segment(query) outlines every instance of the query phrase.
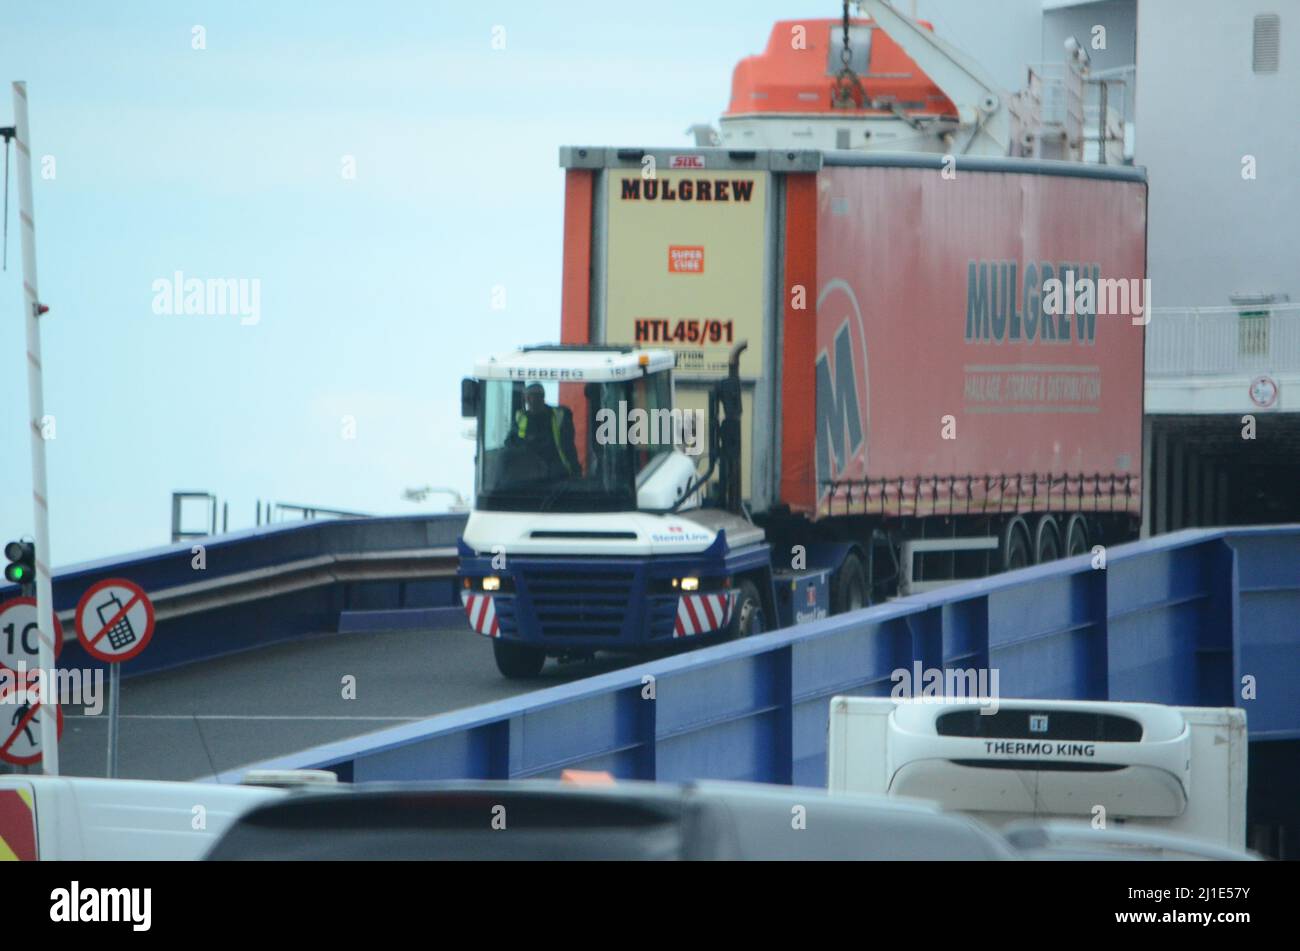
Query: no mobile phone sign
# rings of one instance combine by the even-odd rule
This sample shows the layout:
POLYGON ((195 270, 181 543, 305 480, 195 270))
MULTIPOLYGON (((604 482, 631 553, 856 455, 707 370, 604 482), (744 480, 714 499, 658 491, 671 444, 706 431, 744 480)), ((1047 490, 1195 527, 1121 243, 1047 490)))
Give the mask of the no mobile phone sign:
POLYGON ((135 583, 123 578, 110 578, 97 583, 85 592, 76 608, 76 628, 79 641, 90 656, 109 663, 118 663, 134 658, 146 647, 152 635, 155 623, 154 608, 146 593, 135 583))

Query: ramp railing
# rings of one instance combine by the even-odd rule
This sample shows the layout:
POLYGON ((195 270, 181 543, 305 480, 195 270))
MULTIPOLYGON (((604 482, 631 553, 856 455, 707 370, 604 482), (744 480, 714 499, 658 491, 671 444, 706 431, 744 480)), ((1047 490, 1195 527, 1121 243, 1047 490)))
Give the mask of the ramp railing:
MULTIPOLYGON (((564 767, 610 771, 618 777, 674 781, 707 778, 824 785, 829 700, 836 694, 886 696, 933 670, 983 677, 994 696, 1138 701, 1245 708, 1252 740, 1300 738, 1300 532, 1300 525, 1232 530, 1191 530, 917 595, 826 620, 630 667, 564 685, 411 723, 256 764, 260 768, 328 768, 350 781, 556 776, 564 767)), ((220 774, 220 781, 237 781, 243 769, 220 774)))

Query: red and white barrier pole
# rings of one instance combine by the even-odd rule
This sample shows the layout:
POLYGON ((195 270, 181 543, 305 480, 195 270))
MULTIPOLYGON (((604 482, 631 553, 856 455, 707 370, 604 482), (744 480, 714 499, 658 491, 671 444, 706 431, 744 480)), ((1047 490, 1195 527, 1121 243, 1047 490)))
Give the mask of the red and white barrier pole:
POLYGON ((42 714, 38 722, 44 774, 59 774, 57 718, 57 696, 50 696, 56 682, 53 636, 55 631, 52 592, 45 442, 42 423, 44 412, 39 320, 44 308, 39 304, 32 189, 30 139, 26 82, 16 81, 13 86, 21 248, 23 267, 23 307, 26 323, 27 357, 32 468, 37 614, 39 637, 39 665, 43 673, 42 714))

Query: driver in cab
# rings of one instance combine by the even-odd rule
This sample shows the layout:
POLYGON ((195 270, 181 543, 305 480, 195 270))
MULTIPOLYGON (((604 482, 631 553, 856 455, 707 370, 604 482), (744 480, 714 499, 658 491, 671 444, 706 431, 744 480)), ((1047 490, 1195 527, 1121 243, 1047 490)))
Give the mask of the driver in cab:
POLYGON ((580 475, 575 442, 575 433, 571 410, 563 406, 552 407, 547 404, 543 385, 533 382, 525 389, 525 407, 516 412, 513 427, 508 440, 509 444, 521 448, 543 462, 548 479, 559 479, 580 475))

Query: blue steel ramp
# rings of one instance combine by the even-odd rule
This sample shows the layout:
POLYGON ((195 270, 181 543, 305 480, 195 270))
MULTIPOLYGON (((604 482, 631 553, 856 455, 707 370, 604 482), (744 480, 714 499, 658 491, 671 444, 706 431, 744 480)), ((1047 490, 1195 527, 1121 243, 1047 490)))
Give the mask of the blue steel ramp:
MULTIPOLYGON (((264 768, 329 768, 350 781, 553 776, 566 767, 607 770, 620 777, 676 781, 709 778, 824 785, 828 701, 835 694, 889 695, 894 670, 921 667, 996 672, 1000 696, 1142 701, 1246 708, 1252 744, 1300 739, 1300 526, 1185 531, 1108 550, 1105 569, 1094 569, 1088 555, 918 595, 847 615, 606 673, 586 680, 444 715, 254 765, 264 768), (1247 678, 1253 678, 1254 700, 1242 695, 1247 678)), ((219 776, 233 782, 243 769, 219 776)))

